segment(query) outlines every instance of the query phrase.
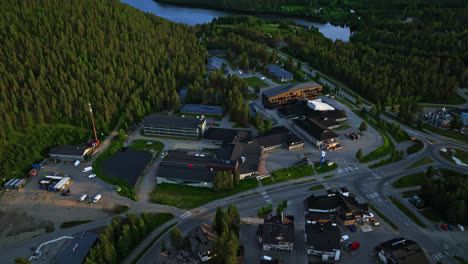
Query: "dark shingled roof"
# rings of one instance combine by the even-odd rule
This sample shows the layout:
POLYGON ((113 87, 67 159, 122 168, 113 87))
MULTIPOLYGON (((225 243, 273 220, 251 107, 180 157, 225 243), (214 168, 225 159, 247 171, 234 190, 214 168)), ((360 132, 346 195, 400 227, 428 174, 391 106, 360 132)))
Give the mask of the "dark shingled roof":
POLYGON ((367 204, 360 204, 356 201, 354 197, 346 196, 336 192, 329 195, 322 195, 316 196, 312 194, 312 195, 306 198, 305 203, 307 209, 327 210, 336 209, 340 207, 347 209, 359 211, 367 211, 368 209, 367 204))
POLYGON ((177 180, 197 182, 205 182, 209 183, 213 182, 214 174, 215 176, 216 171, 212 172, 209 168, 189 167, 188 165, 184 166, 169 166, 162 164, 158 167, 157 176, 164 178, 177 180))
POLYGON ((296 119, 292 121, 302 129, 309 134, 319 141, 329 140, 330 139, 337 138, 338 136, 334 131, 330 130, 317 122, 318 121, 307 119, 304 120, 300 119, 296 119))
POLYGON ((189 236, 191 247, 197 249, 195 250, 201 253, 205 253, 210 250, 212 249, 212 244, 214 239, 218 236, 216 231, 214 230, 212 226, 206 223, 203 223, 198 226, 190 231, 188 235, 189 236))
POLYGON ((260 147, 256 141, 251 143, 236 143, 233 148, 231 155, 230 160, 234 161, 238 161, 238 170, 240 174, 252 173, 253 172, 258 172, 258 168, 260 161, 261 155, 261 151, 260 147), (244 159, 241 158, 244 157, 244 159))
POLYGON ((208 140, 223 141, 225 145, 226 144, 230 144, 235 142, 233 141, 247 142, 252 140, 252 131, 248 130, 229 129, 223 128, 217 128, 209 127, 205 132, 203 136, 203 139, 208 140))
POLYGON ((316 250, 321 251, 326 251, 330 252, 334 249, 340 249, 340 244, 341 232, 337 226, 331 223, 306 223, 305 227, 306 241, 306 245, 312 247, 316 250))
POLYGON ((264 243, 275 245, 279 245, 280 242, 289 242, 294 243, 295 235, 294 218, 291 216, 285 216, 277 215, 270 218, 264 218, 264 224, 260 224, 257 233, 262 238, 264 243))
POLYGON ((307 82, 303 83, 298 83, 282 85, 273 88, 265 91, 264 90, 263 94, 268 97, 272 97, 289 91, 301 90, 306 88, 310 88, 320 86, 320 85, 314 82, 307 82))
POLYGON ((278 66, 273 64, 269 64, 268 67, 268 71, 278 77, 291 78, 293 77, 293 74, 285 70, 278 66))
POLYGON ((94 233, 90 232, 80 232, 75 234, 75 238, 72 240, 67 242, 59 253, 55 256, 55 264, 82 264, 87 256, 89 251, 94 244, 98 237, 98 235, 94 233))
POLYGON ((158 260, 154 263, 165 264, 198 264, 200 261, 196 258, 189 252, 184 250, 180 250, 172 249, 172 248, 168 250, 160 253, 158 260))
POLYGON ((273 146, 279 145, 280 144, 284 144, 287 146, 303 143, 302 140, 287 128, 284 126, 280 126, 276 127, 273 127, 269 134, 262 136, 257 137, 255 140, 261 146, 262 146, 266 148, 273 146))
POLYGON ((215 106, 196 104, 187 104, 183 105, 180 111, 180 112, 185 113, 183 112, 192 113, 200 113, 210 115, 223 115, 223 112, 221 106, 215 106))
POLYGON ((429 262, 422 249, 416 242, 402 237, 396 238, 385 242, 380 244, 377 248, 382 249, 393 255, 396 260, 398 264, 411 264, 415 263, 420 264, 428 264, 429 262))
POLYGON ((86 146, 72 145, 62 145, 60 146, 52 147, 50 151, 49 150, 49 155, 63 155, 78 156, 82 156, 86 150, 90 148, 91 147, 86 146))
POLYGON ((219 58, 215 57, 210 57, 212 58, 209 58, 207 63, 206 66, 206 70, 209 71, 213 71, 221 69, 224 62, 225 62, 224 59, 219 58))
POLYGON ((204 122, 204 119, 193 117, 181 117, 173 115, 150 114, 143 121, 143 125, 152 125, 165 127, 188 128, 196 128, 204 122))
POLYGON ((204 152, 193 150, 169 150, 164 158, 162 159, 161 164, 185 164, 202 165, 204 166, 208 165, 215 166, 234 167, 235 164, 228 164, 222 159, 218 158, 212 153, 208 152, 204 152))

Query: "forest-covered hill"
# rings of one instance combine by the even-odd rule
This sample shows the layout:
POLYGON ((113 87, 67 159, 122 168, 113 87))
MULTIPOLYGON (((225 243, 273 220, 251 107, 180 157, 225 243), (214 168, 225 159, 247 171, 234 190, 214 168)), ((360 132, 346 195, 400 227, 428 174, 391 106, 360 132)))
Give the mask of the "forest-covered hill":
POLYGON ((24 175, 32 162, 40 160, 49 147, 59 144, 81 142, 92 135, 88 103, 92 103, 98 131, 105 134, 111 130, 121 117, 124 126, 133 124, 150 112, 176 107, 178 103, 177 90, 203 72, 207 52, 198 42, 192 28, 170 22, 151 14, 146 14, 116 0, 77 0, 65 1, 43 0, 14 1, 2 1, 0 12, 0 126, 6 137, 0 136, 0 174, 9 178, 24 175))

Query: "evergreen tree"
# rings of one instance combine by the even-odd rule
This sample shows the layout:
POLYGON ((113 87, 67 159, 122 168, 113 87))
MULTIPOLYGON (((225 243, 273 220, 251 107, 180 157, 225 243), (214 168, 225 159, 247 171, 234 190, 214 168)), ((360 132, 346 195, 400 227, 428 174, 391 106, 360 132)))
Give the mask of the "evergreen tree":
POLYGON ((119 259, 123 259, 126 255, 127 257, 128 249, 129 249, 128 246, 127 242, 122 238, 124 237, 120 236, 118 242, 118 247, 119 259))
POLYGON ((361 160, 363 156, 362 149, 361 148, 357 151, 356 156, 357 160, 360 161, 361 160))
POLYGON ((183 240, 181 231, 177 228, 173 228, 170 233, 170 239, 172 247, 173 247, 177 249, 181 249, 183 245, 183 240))
POLYGON ((362 133, 362 131, 367 131, 367 123, 366 122, 362 122, 359 128, 359 129, 362 133))

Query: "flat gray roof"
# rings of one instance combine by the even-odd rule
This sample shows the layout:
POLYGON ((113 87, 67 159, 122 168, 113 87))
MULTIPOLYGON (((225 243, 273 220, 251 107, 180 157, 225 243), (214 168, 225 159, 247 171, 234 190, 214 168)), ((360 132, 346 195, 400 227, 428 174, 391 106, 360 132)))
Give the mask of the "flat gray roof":
POLYGON ((98 237, 98 235, 94 233, 90 232, 80 232, 73 235, 76 237, 72 240, 67 242, 60 252, 59 252, 55 258, 55 264, 82 264, 87 256, 89 251, 94 244, 98 237))
POLYGON ((183 112, 188 112, 199 113, 215 115, 222 115, 223 113, 221 106, 215 106, 196 104, 184 104, 180 111, 183 112))
POLYGON ((183 128, 196 128, 206 120, 200 118, 192 117, 181 117, 173 115, 151 114, 146 117, 143 121, 143 125, 150 125, 166 127, 183 128))
POLYGON ((276 65, 272 64, 271 63, 268 67, 269 72, 279 77, 290 78, 294 77, 293 76, 293 74, 287 71, 276 65))
POLYGON ((51 148, 49 152, 49 155, 62 155, 79 156, 83 156, 85 152, 89 147, 85 146, 75 145, 63 145, 59 146, 56 146, 51 148))

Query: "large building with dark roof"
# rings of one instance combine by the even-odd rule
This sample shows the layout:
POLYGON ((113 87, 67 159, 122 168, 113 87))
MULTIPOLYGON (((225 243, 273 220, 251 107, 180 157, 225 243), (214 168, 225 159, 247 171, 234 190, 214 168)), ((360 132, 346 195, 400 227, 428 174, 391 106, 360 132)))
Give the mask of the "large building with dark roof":
POLYGON ((294 246, 295 237, 294 216, 289 216, 277 215, 270 218, 265 218, 264 223, 259 225, 257 232, 257 238, 258 242, 262 244, 263 250, 283 250, 292 251, 294 246))
POLYGON ((252 135, 252 131, 248 130, 231 129, 223 128, 210 127, 204 132, 203 139, 211 143, 219 145, 225 145, 234 144, 238 142, 247 142, 252 141, 253 137, 252 135))
POLYGON ((378 253, 378 257, 381 262, 391 264, 411 264, 415 263, 420 264, 428 264, 429 262, 422 249, 416 242, 402 237, 400 237, 382 243, 376 247, 378 253))
POLYGON ((214 57, 210 57, 212 58, 209 58, 207 63, 206 66, 206 70, 208 71, 212 71, 221 70, 223 66, 223 64, 226 64, 225 60, 221 58, 214 57))
POLYGON ((304 146, 304 142, 299 137, 284 126, 280 126, 276 127, 273 127, 269 133, 265 135, 257 137, 255 140, 257 142, 264 152, 272 151, 284 147, 290 150, 301 148, 304 146))
POLYGON ((322 86, 314 82, 306 82, 304 83, 300 83, 281 85, 268 90, 264 91, 262 95, 262 101, 265 108, 272 108, 287 105, 294 104, 300 100, 306 99, 311 100, 315 99, 321 96, 322 90, 322 86))
POLYGON ((197 138, 201 138, 206 128, 206 120, 202 117, 189 117, 170 115, 153 114, 146 117, 143 121, 143 131, 145 135, 154 135, 163 136, 180 137, 197 138))
POLYGON ((272 64, 268 65, 268 72, 270 76, 277 80, 281 82, 288 82, 293 80, 293 74, 287 71, 276 65, 272 64))
POLYGON ((89 251, 96 242, 98 235, 92 232, 79 232, 74 235, 74 239, 67 242, 62 248, 55 258, 55 264, 80 264, 84 263, 89 251))
POLYGON ((161 252, 156 262, 154 263, 163 264, 196 264, 200 263, 200 260, 196 258, 189 252, 184 250, 168 249, 168 250, 161 252))
POLYGON ((87 155, 91 154, 93 150, 93 148, 88 146, 70 145, 62 145, 60 146, 56 146, 51 148, 49 152, 49 156, 53 159, 64 160, 83 160, 85 159, 87 155))
POLYGON ((325 150, 335 150, 341 148, 339 144, 339 136, 333 131, 325 126, 321 124, 316 120, 312 119, 294 119, 293 122, 293 128, 297 131, 304 137, 308 140, 315 146, 320 149, 325 150))
POLYGON ((319 256, 323 260, 339 260, 340 254, 340 242, 341 234, 340 230, 335 223, 320 223, 312 221, 306 221, 305 230, 305 249, 307 254, 310 255, 319 256))
POLYGON ((198 104, 184 104, 179 112, 187 114, 206 115, 210 115, 223 116, 222 106, 218 106, 204 105, 198 104))

